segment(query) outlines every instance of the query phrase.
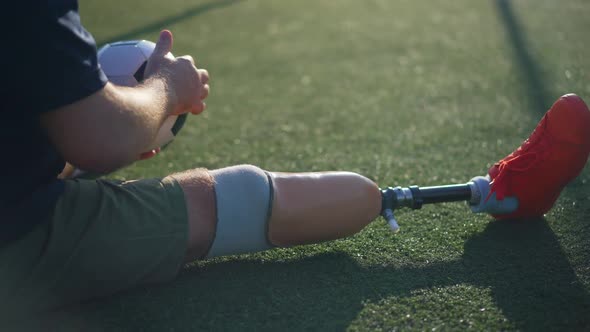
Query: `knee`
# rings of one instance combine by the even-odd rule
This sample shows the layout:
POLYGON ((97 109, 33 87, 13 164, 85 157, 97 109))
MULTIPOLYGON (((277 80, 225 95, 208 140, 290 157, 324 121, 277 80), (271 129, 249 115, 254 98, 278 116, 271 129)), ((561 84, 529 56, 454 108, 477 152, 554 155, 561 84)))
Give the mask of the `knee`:
POLYGON ((240 165, 209 171, 202 169, 188 171, 172 175, 179 183, 184 190, 189 220, 189 239, 187 253, 187 261, 191 261, 196 259, 255 252, 275 247, 267 240, 268 220, 272 205, 273 187, 270 179, 266 172, 256 166, 248 165, 240 165))
POLYGON ((188 240, 185 261, 189 262, 203 257, 207 252, 210 246, 215 232, 216 216, 215 202, 214 179, 206 169, 193 169, 181 173, 177 173, 169 176, 178 182, 184 193, 188 220, 188 240))
POLYGON ((267 234, 268 230, 268 220, 272 206, 273 192, 273 186, 270 178, 264 170, 252 165, 239 165, 211 171, 210 173, 214 180, 216 202, 217 222, 215 237, 206 257, 211 257, 254 252, 272 248, 273 246, 268 240, 267 234))

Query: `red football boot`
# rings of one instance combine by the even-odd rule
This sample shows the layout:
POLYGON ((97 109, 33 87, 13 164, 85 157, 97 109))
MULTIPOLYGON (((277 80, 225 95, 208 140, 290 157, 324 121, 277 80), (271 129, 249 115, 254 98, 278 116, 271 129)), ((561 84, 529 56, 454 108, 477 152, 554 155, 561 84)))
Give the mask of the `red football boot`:
POLYGON ((501 200, 505 197, 516 197, 519 203, 516 211, 503 215, 493 215, 497 219, 514 218, 524 218, 541 216, 550 210, 559 196, 562 189, 580 173, 584 167, 590 153, 590 111, 582 99, 574 94, 568 94, 559 98, 546 113, 529 138, 516 150, 492 166, 488 172, 491 180, 490 189, 490 195, 495 192, 497 200, 501 200))

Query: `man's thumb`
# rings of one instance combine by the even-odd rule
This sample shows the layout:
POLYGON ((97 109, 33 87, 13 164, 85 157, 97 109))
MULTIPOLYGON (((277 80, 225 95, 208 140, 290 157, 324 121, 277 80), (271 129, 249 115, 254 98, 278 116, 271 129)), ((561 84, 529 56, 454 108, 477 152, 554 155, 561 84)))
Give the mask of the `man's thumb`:
POLYGON ((163 57, 171 51, 173 43, 173 38, 172 33, 168 30, 162 30, 160 34, 159 38, 157 42, 153 53, 152 56, 159 57, 163 57))

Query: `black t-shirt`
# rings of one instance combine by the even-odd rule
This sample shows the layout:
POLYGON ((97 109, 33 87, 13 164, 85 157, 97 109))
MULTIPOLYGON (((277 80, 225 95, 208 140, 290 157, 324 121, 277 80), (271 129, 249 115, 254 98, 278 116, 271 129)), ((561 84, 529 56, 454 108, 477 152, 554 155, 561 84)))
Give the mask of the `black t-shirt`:
POLYGON ((52 144, 40 124, 39 115, 86 97, 99 90, 106 84, 107 79, 97 63, 96 47, 93 37, 81 26, 77 0, 37 0, 18 4, 13 12, 6 10, 0 16, 3 22, 3 45, 0 57, 3 61, 0 65, 5 74, 1 101, 0 141, 2 145, 0 167, 0 241, 4 242, 17 238, 48 219, 57 200, 64 190, 64 183, 55 179, 66 163, 52 144))

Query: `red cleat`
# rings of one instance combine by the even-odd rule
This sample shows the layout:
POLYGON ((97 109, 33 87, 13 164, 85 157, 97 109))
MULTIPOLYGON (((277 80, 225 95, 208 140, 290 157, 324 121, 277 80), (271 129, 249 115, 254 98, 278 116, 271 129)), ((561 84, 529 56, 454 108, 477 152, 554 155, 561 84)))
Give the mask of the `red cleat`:
POLYGON ((497 200, 501 200, 505 197, 516 197, 519 201, 517 211, 504 215, 493 215, 497 219, 514 218, 524 218, 541 216, 550 210, 565 186, 571 181, 578 176, 584 167, 590 153, 590 111, 582 99, 574 94, 567 94, 558 99, 552 106, 539 123, 529 138, 516 150, 492 166, 488 172, 491 180, 490 195, 495 192, 497 200))

